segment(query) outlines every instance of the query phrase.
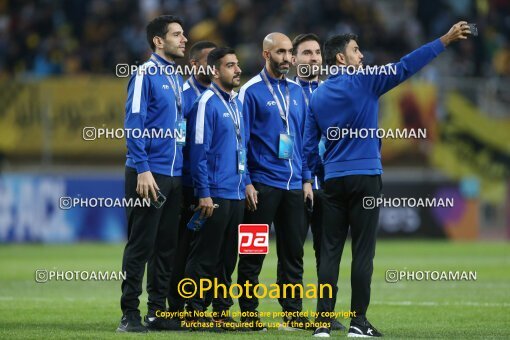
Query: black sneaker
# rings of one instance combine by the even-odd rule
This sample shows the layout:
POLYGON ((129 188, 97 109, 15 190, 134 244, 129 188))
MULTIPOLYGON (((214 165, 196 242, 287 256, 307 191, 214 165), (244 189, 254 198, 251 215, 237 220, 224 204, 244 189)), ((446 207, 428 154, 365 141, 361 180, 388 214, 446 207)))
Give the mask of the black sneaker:
POLYGON ((364 318, 360 318, 352 319, 350 325, 349 331, 347 337, 382 337, 383 335, 372 326, 367 319, 363 317, 364 318))
POLYGON ((320 327, 316 329, 313 334, 314 337, 330 337, 330 329, 326 327, 320 327))
POLYGON ((186 329, 181 326, 181 321, 177 318, 170 318, 170 319, 146 315, 144 321, 146 326, 149 331, 181 331, 186 329))
POLYGON ((143 333, 147 333, 148 331, 146 327, 141 323, 141 317, 138 315, 124 315, 121 319, 120 323, 117 329, 116 328, 116 332, 124 332, 143 333))
POLYGON ((284 324, 280 324, 279 328, 277 329, 282 330, 288 331, 303 330, 312 330, 314 329, 309 319, 305 317, 294 317, 290 318, 290 319, 284 316, 283 318, 284 322, 284 324))
POLYGON ((260 318, 256 316, 254 317, 242 317, 241 320, 241 324, 243 328, 247 330, 263 332, 267 331, 267 327, 262 323, 260 318))
POLYGON ((346 330, 346 327, 341 323, 338 320, 334 319, 331 322, 331 330, 336 331, 342 331, 346 330))

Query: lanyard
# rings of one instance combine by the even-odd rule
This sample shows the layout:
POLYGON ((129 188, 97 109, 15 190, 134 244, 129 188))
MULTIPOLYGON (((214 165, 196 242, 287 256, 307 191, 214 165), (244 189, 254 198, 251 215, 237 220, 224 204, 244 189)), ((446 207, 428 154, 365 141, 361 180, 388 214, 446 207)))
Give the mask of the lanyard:
MULTIPOLYGON (((309 100, 297 76, 295 79, 298 84, 300 85, 304 98, 305 102, 308 108, 309 106, 309 100)), ((309 89, 310 95, 313 92, 312 87, 312 83, 313 82, 309 81, 309 89)), ((321 82, 321 81, 319 79, 318 84, 319 86, 321 82)))
POLYGON ((195 80, 193 76, 191 76, 188 81, 189 81, 190 85, 193 89, 196 95, 199 96, 200 96, 201 92, 200 91, 195 83, 195 80))
POLYGON ((235 109, 235 116, 234 114, 231 107, 225 100, 216 87, 212 84, 211 84, 210 88, 220 99, 229 112, 229 116, 230 116, 233 123, 236 134, 236 138, 239 146, 243 145, 242 144, 242 138, 240 128, 240 115, 238 109, 237 102, 236 104, 235 98, 233 101, 235 109))
POLYGON ((309 107, 309 100, 303 88, 301 86, 301 90, 305 101, 307 107, 309 107))
MULTIPOLYGON (((296 76, 294 80, 296 81, 296 82, 301 88, 302 93, 307 107, 309 107, 309 102, 308 97, 307 97, 302 85, 298 77, 296 76)), ((312 93, 311 87, 311 83, 309 81, 309 87, 310 91, 308 92, 312 93)))
POLYGON ((288 129, 288 119, 290 103, 290 93, 289 89, 288 84, 286 84, 285 89, 286 89, 285 98, 285 113, 282 107, 279 99, 276 95, 273 88, 272 87, 264 70, 261 72, 261 76, 265 83, 268 89, 277 105, 279 112, 280 116, 282 119, 286 128, 288 129))
MULTIPOLYGON (((179 83, 174 80, 172 76, 170 76, 165 73, 165 76, 170 84, 176 99, 178 114, 179 119, 182 118, 182 108, 181 89, 179 83)), ((149 58, 157 63, 160 67, 162 69, 164 68, 163 64, 154 57, 149 58)))

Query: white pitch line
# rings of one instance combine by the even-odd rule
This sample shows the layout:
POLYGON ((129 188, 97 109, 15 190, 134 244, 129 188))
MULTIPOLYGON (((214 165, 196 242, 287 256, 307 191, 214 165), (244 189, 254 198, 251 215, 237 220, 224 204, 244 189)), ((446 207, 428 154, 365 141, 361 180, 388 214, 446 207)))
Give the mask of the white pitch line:
POLYGON ((101 299, 95 297, 81 298, 66 297, 56 298, 34 297, 22 297, 4 296, 0 296, 0 301, 10 301, 17 300, 17 301, 21 300, 26 301, 51 302, 62 300, 69 302, 85 301, 87 302, 100 300, 101 299))
POLYGON ((374 301, 370 304, 380 305, 384 305, 407 306, 459 306, 482 307, 510 307, 510 303, 491 303, 469 302, 470 301, 462 302, 457 302, 453 303, 445 302, 440 303, 438 302, 424 301, 420 302, 404 301, 374 301))
MULTIPOLYGON (((404 301, 372 301, 371 304, 374 305, 405 306, 430 306, 434 307, 439 306, 457 306, 480 307, 510 307, 510 303, 502 302, 504 303, 491 303, 485 302, 485 303, 465 301, 466 302, 457 302, 453 303, 445 302, 421 301, 422 302, 404 301)), ((47 302, 52 302, 60 300, 64 300, 69 302, 86 301, 95 301, 100 299, 93 297, 79 299, 71 297, 54 298, 34 297, 22 297, 16 298, 12 296, 0 296, 0 301, 28 300, 32 301, 47 302)), ((277 299, 268 299, 264 301, 264 304, 268 300, 272 303, 277 304, 278 303, 277 299)))
MULTIPOLYGON (((457 302, 453 303, 443 302, 423 301, 419 302, 405 301, 373 301, 369 304, 382 305, 405 306, 427 306, 431 307, 442 306, 457 306, 480 307, 510 307, 510 303, 491 303, 469 302, 470 301, 462 302, 457 302)), ((268 301, 274 304, 278 304, 279 303, 277 299, 267 299, 261 303, 265 303, 268 301)))

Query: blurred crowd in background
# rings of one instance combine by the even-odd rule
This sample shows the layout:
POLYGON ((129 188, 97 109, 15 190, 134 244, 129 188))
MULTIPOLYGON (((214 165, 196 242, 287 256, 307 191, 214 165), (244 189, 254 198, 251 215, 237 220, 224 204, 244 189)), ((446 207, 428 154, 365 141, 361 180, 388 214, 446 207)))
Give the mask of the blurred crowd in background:
POLYGON ((322 0, 318 1, 298 0, 225 0, 221 1, 193 0, 30 0, 26 1, 0 0, 0 79, 12 77, 45 77, 53 75, 90 73, 114 75, 116 63, 139 63, 144 61, 150 52, 145 35, 145 25, 154 17, 161 14, 176 14, 184 19, 186 33, 191 43, 205 39, 236 48, 246 76, 257 72, 263 63, 260 54, 262 38, 268 33, 274 31, 284 32, 292 38, 302 32, 314 32, 324 39, 333 34, 352 32, 359 35, 361 47, 367 64, 383 64, 395 61, 415 48, 446 33, 455 22, 463 19, 477 24, 481 36, 454 47, 453 59, 443 71, 448 75, 471 77, 510 77, 510 0, 322 0))
MULTIPOLYGON (((382 129, 423 128, 427 130, 427 139, 386 139, 382 148, 385 170, 385 194, 404 197, 448 195, 455 198, 456 209, 447 210, 407 209, 389 209, 381 213, 380 228, 390 236, 476 239, 481 235, 495 238, 510 237, 510 111, 510 0, 127 0, 0 0, 0 165, 0 227, 0 241, 121 240, 125 234, 124 210, 75 209, 71 214, 52 208, 59 197, 86 195, 106 197, 123 195, 123 167, 126 149, 124 139, 84 140, 84 128, 122 128, 127 80, 115 77, 116 64, 143 64, 151 54, 146 38, 146 24, 161 14, 174 14, 183 18, 188 50, 195 41, 206 40, 236 48, 245 81, 261 70, 264 62, 261 55, 262 40, 270 32, 284 32, 292 39, 298 34, 312 32, 325 40, 333 34, 358 33, 365 64, 380 65, 395 62, 416 48, 443 35, 461 19, 478 25, 479 35, 454 45, 410 81, 389 92, 381 100, 379 120, 382 129)), ((188 57, 178 63, 188 63, 188 57)))

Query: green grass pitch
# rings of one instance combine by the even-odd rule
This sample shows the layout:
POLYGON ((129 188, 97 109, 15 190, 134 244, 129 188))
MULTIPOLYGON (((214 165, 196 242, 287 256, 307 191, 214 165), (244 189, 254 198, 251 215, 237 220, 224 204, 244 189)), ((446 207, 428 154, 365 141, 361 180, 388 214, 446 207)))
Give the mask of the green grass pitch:
MULTIPOLYGON (((458 243, 438 241, 378 241, 372 283, 372 299, 368 314, 369 321, 389 338, 438 338, 453 339, 510 338, 510 248, 508 243, 458 243), (414 281, 391 283, 385 282, 385 271, 390 269, 405 270, 464 270, 477 272, 477 281, 414 281)), ((115 333, 121 314, 119 305, 120 282, 84 282, 80 281, 36 283, 34 273, 37 269, 116 271, 120 270, 123 245, 93 244, 84 243, 69 245, 0 245, 0 339, 32 338, 71 338, 114 339, 135 337, 185 339, 200 338, 217 339, 221 338, 268 339, 276 338, 289 339, 312 337, 309 331, 286 332, 273 329, 265 333, 171 333, 152 333, 145 335, 124 335, 115 333)), ((350 310, 350 246, 346 246, 341 267, 337 311, 350 310)), ((274 283, 276 270, 275 244, 271 243, 261 276, 261 282, 267 284, 274 283)), ((307 242, 305 252, 305 283, 316 283, 313 253, 311 242, 307 242)), ((260 311, 279 311, 280 307, 276 300, 266 299, 261 301, 260 311)), ((315 311, 315 300, 304 299, 304 310, 315 311)), ((146 293, 141 296, 142 316, 146 311, 146 293)), ((346 332, 333 332, 331 337, 346 337, 346 332)), ((232 311, 239 311, 237 303, 232 311)), ((347 325, 349 320, 340 320, 347 325)), ((266 318, 266 322, 277 322, 266 318)))

